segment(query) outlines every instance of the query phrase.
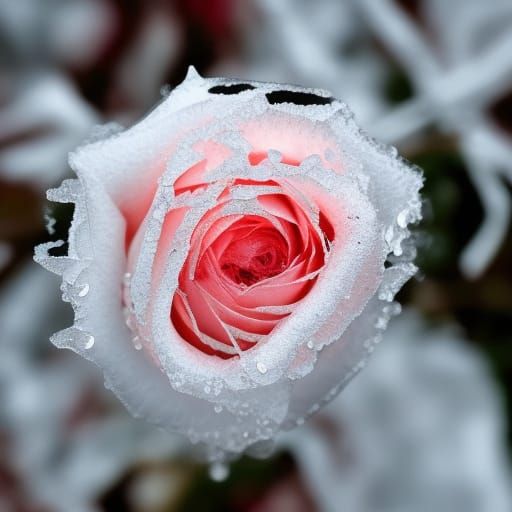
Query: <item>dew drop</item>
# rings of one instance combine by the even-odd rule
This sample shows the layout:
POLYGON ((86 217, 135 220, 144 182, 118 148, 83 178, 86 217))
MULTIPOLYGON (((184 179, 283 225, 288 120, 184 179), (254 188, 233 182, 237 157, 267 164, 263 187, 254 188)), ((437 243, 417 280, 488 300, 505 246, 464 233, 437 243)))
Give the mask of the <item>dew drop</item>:
POLYGON ((390 290, 386 289, 379 292, 378 298, 383 301, 390 302, 392 301, 394 296, 392 292, 390 290))
POLYGON ((383 317, 379 317, 375 324, 375 327, 378 329, 382 329, 382 330, 386 328, 388 323, 387 319, 383 317))
POLYGON ((136 350, 141 350, 142 348, 142 344, 141 344, 139 336, 134 336, 132 340, 133 345, 136 350))
POLYGON ((312 341, 311 340, 307 342, 307 348, 312 349, 310 350, 314 349, 314 345, 312 341))
POLYGON ((125 317, 125 323, 130 330, 133 329, 133 320, 132 318, 128 313, 125 317))
POLYGON ((85 297, 89 292, 90 287, 88 283, 85 283, 81 288, 77 295, 80 297, 85 297))
POLYGON ((219 414, 220 413, 221 413, 223 409, 222 405, 215 405, 214 408, 215 413, 219 414))
POLYGON ((396 221, 399 227, 404 228, 407 226, 407 222, 408 212, 407 210, 402 210, 398 215, 396 221))
POLYGON ((84 338, 84 349, 88 350, 92 348, 95 342, 95 337, 89 334, 86 334, 84 338))
POLYGON ((262 374, 266 374, 268 370, 265 364, 261 362, 258 362, 256 365, 258 371, 262 374))
POLYGON ((216 482, 221 482, 225 480, 229 475, 229 468, 225 463, 221 462, 215 462, 209 466, 209 475, 212 480, 216 482))
POLYGON ((393 158, 396 158, 398 155, 398 151, 396 147, 392 146, 391 145, 388 149, 389 156, 393 158))
POLYGON ((209 385, 205 385, 204 390, 205 393, 209 394, 211 391, 211 387, 209 385))
POLYGON ((130 285, 131 277, 132 277, 131 274, 132 273, 126 272, 123 277, 123 283, 125 286, 129 286, 130 285))

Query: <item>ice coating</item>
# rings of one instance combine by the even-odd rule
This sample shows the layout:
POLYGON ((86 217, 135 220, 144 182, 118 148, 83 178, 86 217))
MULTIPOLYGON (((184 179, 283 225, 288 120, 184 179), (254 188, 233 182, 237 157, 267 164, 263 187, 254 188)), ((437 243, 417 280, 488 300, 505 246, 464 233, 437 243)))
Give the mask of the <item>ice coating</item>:
POLYGON ((188 436, 191 441, 205 444, 213 461, 272 440, 280 430, 297 425, 335 395, 364 364, 391 315, 398 312, 392 297, 414 272, 414 251, 404 249, 409 224, 420 219, 421 175, 389 149, 368 138, 357 127, 348 108, 325 91, 275 84, 201 78, 191 69, 185 81, 134 127, 79 147, 69 159, 78 177, 49 192, 49 200, 76 203, 67 256, 55 257, 48 253, 52 245, 44 244, 36 249, 35 260, 62 277, 68 298, 75 311, 75 324, 51 338, 57 346, 70 348, 102 367, 107 383, 133 414, 188 436), (391 253, 394 261, 383 265, 391 253))

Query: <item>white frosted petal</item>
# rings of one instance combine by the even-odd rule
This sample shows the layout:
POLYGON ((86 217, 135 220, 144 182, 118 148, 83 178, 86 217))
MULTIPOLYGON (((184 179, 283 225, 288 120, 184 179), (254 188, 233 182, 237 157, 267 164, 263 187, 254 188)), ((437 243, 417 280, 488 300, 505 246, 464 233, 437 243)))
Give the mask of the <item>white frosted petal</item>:
MULTIPOLYGON (((183 83, 137 125, 125 131, 109 130, 77 150, 70 158, 79 180, 68 180, 48 194, 49 200, 75 203, 67 256, 53 257, 47 251, 62 244, 53 242, 36 247, 35 260, 63 277, 62 293, 75 310, 75 323, 52 337, 57 346, 70 348, 101 367, 107 383, 133 414, 188 436, 191 441, 207 444, 210 458, 224 458, 223 451, 237 453, 272 439, 280 430, 294 426, 333 397, 361 367, 397 307, 392 301, 396 292, 415 271, 408 226, 419 219, 421 176, 391 150, 380 146, 358 130, 347 107, 324 91, 291 86, 201 78, 192 69, 183 83), (247 237, 264 225, 300 254, 288 258, 290 266, 233 294, 235 284, 226 285, 221 275, 208 289, 195 279, 209 247, 240 220, 251 219, 247 237), (184 327, 172 317, 175 294, 178 299, 184 327), (229 306, 222 302, 229 294, 229 306)), ((237 235, 215 247, 225 250, 237 235)), ((208 264, 217 263, 209 253, 208 264)))

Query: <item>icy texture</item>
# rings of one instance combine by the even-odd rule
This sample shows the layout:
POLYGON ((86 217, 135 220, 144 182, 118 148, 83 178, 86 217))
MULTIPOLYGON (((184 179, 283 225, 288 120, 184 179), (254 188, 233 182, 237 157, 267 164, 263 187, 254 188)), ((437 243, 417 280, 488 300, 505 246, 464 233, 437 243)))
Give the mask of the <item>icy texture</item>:
POLYGON ((353 512, 422 512, 434 510, 440 512, 508 512, 512 506, 510 469, 506 456, 506 439, 504 410, 497 389, 481 356, 472 349, 453 326, 435 329, 428 328, 417 313, 408 311, 392 322, 381 347, 364 372, 344 393, 303 428, 282 436, 280 446, 290 449, 298 462, 303 481, 312 495, 319 510, 330 512, 349 510, 353 512))
POLYGON ((67 257, 52 257, 47 251, 56 244, 44 244, 36 249, 35 261, 63 277, 62 293, 75 311, 75 324, 51 337, 54 345, 71 349, 102 367, 106 382, 134 415, 187 435, 192 442, 206 443, 210 460, 218 460, 274 437, 279 430, 299 424, 337 394, 343 386, 363 365, 392 315, 400 310, 392 301, 397 290, 414 272, 414 251, 404 249, 410 223, 419 220, 421 175, 396 155, 396 150, 376 143, 360 131, 346 105, 330 97, 326 91, 263 83, 201 78, 192 68, 185 81, 134 127, 80 147, 69 160, 79 179, 68 180, 47 195, 51 200, 76 204, 67 257), (294 256, 282 273, 237 292, 234 306, 219 294, 196 288, 204 258, 235 218, 244 220, 253 215, 284 239, 294 256), (205 348, 193 347, 171 314, 174 299, 184 303, 181 313, 205 348), (264 333, 251 318, 282 316, 264 333), (293 300, 286 287, 303 288, 304 279, 311 279, 315 284, 293 300), (238 344, 247 335, 250 349, 238 344), (273 292, 269 285, 272 279, 279 283, 273 292), (390 254, 394 263, 384 264, 390 254), (207 297, 209 306, 200 305, 207 297))

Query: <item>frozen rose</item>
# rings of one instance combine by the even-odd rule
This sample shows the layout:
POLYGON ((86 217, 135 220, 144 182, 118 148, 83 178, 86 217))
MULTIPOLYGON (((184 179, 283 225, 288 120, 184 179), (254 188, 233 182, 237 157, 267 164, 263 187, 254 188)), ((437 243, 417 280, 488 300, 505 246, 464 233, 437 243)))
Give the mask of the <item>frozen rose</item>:
POLYGON ((54 257, 48 252, 62 241, 36 247, 36 260, 63 277, 63 295, 75 309, 75 324, 51 338, 57 346, 70 348, 98 364, 104 371, 106 382, 133 413, 209 446, 213 458, 223 451, 236 452, 273 438, 279 431, 299 424, 337 394, 343 385, 361 368, 397 306, 392 300, 397 290, 415 271, 407 224, 419 220, 421 176, 391 149, 378 144, 358 130, 347 107, 324 91, 272 84, 201 78, 191 69, 185 81, 134 127, 124 131, 110 128, 71 154, 70 162, 79 179, 66 180, 59 189, 49 191, 49 200, 76 204, 67 257, 54 257))

